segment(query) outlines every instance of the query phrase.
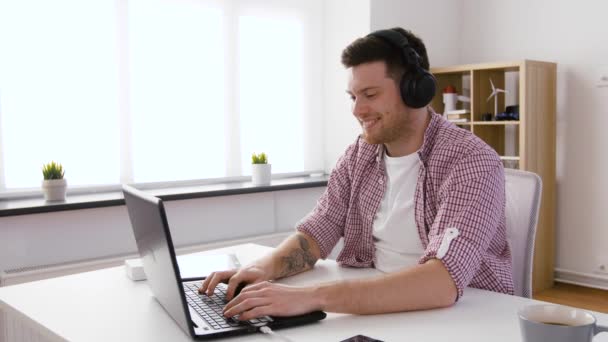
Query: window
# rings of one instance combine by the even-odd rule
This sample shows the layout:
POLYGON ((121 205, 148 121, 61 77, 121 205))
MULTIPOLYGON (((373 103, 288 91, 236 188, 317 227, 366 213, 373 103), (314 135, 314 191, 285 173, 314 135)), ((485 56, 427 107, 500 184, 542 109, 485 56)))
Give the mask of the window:
POLYGON ((116 31, 116 11, 111 1, 99 0, 82 2, 77 0, 37 1, 20 1, 0 0, 0 126, 3 184, 8 188, 33 187, 40 185, 42 164, 52 159, 59 160, 66 165, 70 185, 119 183, 119 165, 118 86, 116 31))
POLYGON ((303 125, 303 67, 303 57, 302 44, 303 38, 302 25, 298 21, 250 16, 240 16, 239 21, 239 62, 240 106, 239 110, 241 126, 242 164, 248 166, 246 171, 250 172, 250 157, 252 151, 266 151, 273 159, 282 161, 275 166, 275 172, 301 171, 304 167, 302 130, 303 125), (265 50, 272 53, 259 53, 265 50))
POLYGON ((132 151, 133 177, 136 182, 146 182, 221 177, 225 176, 224 115, 225 79, 224 64, 223 14, 220 9, 201 6, 194 2, 188 3, 161 1, 138 0, 129 2, 129 45, 130 113, 132 117, 132 151))
POLYGON ((125 0, 110 1, 45 0, 0 0, 0 171, 0 191, 39 187, 41 177, 40 165, 53 159, 64 164, 69 185, 92 186, 126 183, 164 182, 250 175, 250 153, 263 151, 268 154, 274 173, 304 172, 323 169, 321 145, 312 141, 320 129, 321 73, 321 21, 322 1, 281 1, 125 0))

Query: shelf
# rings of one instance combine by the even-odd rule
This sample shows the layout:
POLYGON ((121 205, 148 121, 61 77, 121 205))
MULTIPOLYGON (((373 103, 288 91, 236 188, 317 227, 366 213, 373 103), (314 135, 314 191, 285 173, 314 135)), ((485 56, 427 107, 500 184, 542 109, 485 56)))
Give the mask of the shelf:
POLYGON ((472 128, 472 132, 493 148, 494 148, 499 156, 520 156, 522 151, 520 148, 520 125, 508 124, 501 122, 474 122, 472 125, 468 126, 472 128))
POLYGON ((512 70, 519 69, 527 63, 545 63, 541 62, 532 60, 522 60, 518 61, 513 61, 497 62, 477 64, 471 64, 455 66, 437 67, 431 69, 432 73, 442 74, 451 73, 459 73, 468 72, 472 70, 486 70, 495 69, 512 70))
POLYGON ((431 72, 436 77, 438 91, 430 104, 437 113, 443 113, 444 107, 442 90, 451 85, 456 88, 457 94, 470 97, 470 114, 462 115, 470 121, 453 123, 460 128, 470 131, 495 150, 505 168, 525 170, 538 174, 543 180, 542 199, 537 227, 536 249, 534 261, 533 287, 535 292, 553 285, 554 260, 555 191, 555 154, 556 136, 555 127, 557 67, 556 63, 528 60, 484 63, 432 68, 431 72), (507 106, 518 105, 520 116, 518 121, 481 121, 489 112, 493 119, 496 113, 507 112, 507 106), (507 93, 500 92, 492 98, 495 88, 506 90, 507 93))

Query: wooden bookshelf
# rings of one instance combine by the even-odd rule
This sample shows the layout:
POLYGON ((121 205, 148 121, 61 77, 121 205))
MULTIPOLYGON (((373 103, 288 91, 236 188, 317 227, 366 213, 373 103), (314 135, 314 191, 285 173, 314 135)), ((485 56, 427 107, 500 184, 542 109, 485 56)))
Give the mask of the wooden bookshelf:
POLYGON ((542 200, 536 236, 533 277, 533 289, 535 293, 552 287, 554 279, 555 230, 556 158, 556 63, 527 60, 510 62, 475 64, 434 68, 430 69, 437 79, 438 93, 430 104, 438 114, 444 112, 442 90, 449 85, 456 87, 458 94, 468 96, 471 103, 467 106, 459 102, 459 109, 468 109, 468 122, 454 123, 462 128, 470 131, 485 141, 496 150, 505 166, 533 172, 539 175, 543 182, 542 200), (507 105, 519 105, 519 121, 482 121, 483 113, 494 113, 494 100, 486 101, 492 91, 490 83, 491 78, 496 88, 507 90, 508 94, 498 93, 498 112, 504 112, 507 105))

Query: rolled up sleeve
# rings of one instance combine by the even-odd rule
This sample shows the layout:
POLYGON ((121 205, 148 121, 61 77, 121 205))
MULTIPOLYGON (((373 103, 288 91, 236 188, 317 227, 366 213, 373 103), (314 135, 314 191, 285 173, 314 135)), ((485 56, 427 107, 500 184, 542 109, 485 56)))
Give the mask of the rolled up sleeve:
POLYGON ((492 241, 497 234, 499 229, 505 229, 504 224, 505 196, 504 170, 499 159, 487 154, 480 154, 465 161, 454 170, 440 198, 441 203, 429 233, 429 243, 419 263, 424 263, 430 259, 436 258, 441 260, 454 281, 458 291, 458 299, 462 296, 464 288, 468 286, 472 279, 476 274, 492 241))

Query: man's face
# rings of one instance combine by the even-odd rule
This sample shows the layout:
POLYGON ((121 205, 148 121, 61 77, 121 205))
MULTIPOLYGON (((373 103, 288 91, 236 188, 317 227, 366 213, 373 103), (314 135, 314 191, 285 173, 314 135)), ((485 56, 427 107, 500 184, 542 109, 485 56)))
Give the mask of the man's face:
POLYGON ((361 64, 349 69, 349 79, 347 92, 352 98, 352 112, 361 125, 365 141, 371 144, 388 144, 408 134, 408 114, 395 81, 386 74, 386 63, 380 61, 361 64))

